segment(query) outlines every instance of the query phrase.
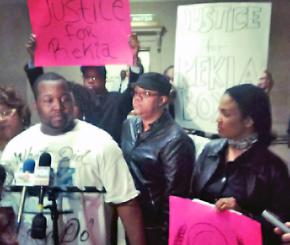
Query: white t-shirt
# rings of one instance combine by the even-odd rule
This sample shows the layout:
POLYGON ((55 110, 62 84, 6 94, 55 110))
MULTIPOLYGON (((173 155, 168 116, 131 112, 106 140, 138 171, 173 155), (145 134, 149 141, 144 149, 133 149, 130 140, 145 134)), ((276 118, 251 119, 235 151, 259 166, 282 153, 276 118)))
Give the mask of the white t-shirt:
MULTIPOLYGON (((108 223, 106 218, 104 202, 118 204, 132 199, 138 195, 137 191, 121 151, 117 144, 108 133, 92 125, 82 121, 76 120, 76 124, 73 130, 62 135, 52 136, 43 134, 40 129, 40 123, 34 126, 21 133, 9 142, 3 152, 1 162, 14 171, 19 171, 23 164, 24 160, 33 158, 38 165, 39 157, 43 152, 48 152, 52 157, 52 161, 51 165, 54 171, 55 180, 54 181, 57 185, 76 186, 82 189, 86 186, 93 186, 100 190, 105 189, 107 193, 101 194, 91 193, 83 194, 79 193, 65 194, 58 197, 58 209, 67 210, 73 210, 72 214, 59 215, 59 235, 61 244, 83 244, 102 245, 109 244, 108 223)), ((38 202, 38 197, 31 197, 26 200, 25 211, 37 211, 36 206, 38 202)), ((44 244, 52 244, 52 227, 48 227, 47 232, 48 240, 44 244)), ((25 223, 30 223, 35 214, 29 215, 25 215, 25 223)), ((20 244, 29 244, 27 242, 23 243, 21 237, 20 244)), ((46 219, 50 222, 50 216, 46 219)), ((31 245, 33 241, 29 241, 31 245)))

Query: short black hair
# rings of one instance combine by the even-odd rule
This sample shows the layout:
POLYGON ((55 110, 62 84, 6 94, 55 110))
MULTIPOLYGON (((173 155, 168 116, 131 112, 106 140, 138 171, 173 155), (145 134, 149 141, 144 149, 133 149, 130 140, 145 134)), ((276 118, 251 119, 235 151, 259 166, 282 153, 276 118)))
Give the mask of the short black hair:
MULTIPOLYGON (((49 73, 45 73, 38 77, 34 83, 32 88, 35 98, 35 100, 38 96, 38 85, 43 81, 49 81, 47 80, 55 81, 60 80, 66 82, 68 81, 62 76, 57 73, 51 72, 47 72, 49 73)), ((68 87, 69 89, 69 86, 68 87)))
POLYGON ((156 91, 161 95, 169 96, 172 86, 170 83, 169 79, 165 76, 159 73, 155 72, 147 72, 149 73, 145 73, 139 77, 137 81, 133 86, 138 86, 144 89, 146 89, 156 91))
POLYGON ((106 77, 107 73, 106 68, 105 66, 81 66, 80 69, 83 75, 85 74, 86 70, 91 69, 95 69, 99 75, 103 78, 104 81, 106 81, 106 77))

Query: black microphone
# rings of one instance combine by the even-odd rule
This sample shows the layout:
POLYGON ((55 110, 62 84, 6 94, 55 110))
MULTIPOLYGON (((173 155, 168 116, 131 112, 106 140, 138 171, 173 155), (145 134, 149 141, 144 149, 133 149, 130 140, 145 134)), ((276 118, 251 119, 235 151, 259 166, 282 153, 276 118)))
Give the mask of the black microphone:
MULTIPOLYGON (((38 214, 33 218, 31 230, 31 237, 35 239, 44 239, 46 236, 47 221, 45 216, 43 214, 43 202, 45 194, 45 186, 40 186, 39 202, 38 207, 40 213, 38 214)), ((45 153, 42 153, 39 159, 39 166, 44 172, 49 171, 48 178, 50 178, 50 176, 51 156, 49 153, 43 152, 45 153)))
MULTIPOLYGON (((22 216, 24 206, 25 202, 26 193, 27 189, 27 187, 24 183, 24 185, 22 188, 21 196, 20 201, 18 213, 17 218, 17 233, 18 233, 20 228, 22 216)), ((23 165, 23 169, 22 178, 27 178, 28 181, 29 182, 29 174, 33 173, 35 168, 35 161, 32 159, 28 159, 24 161, 23 165), (27 173, 27 176, 26 175, 27 173)), ((17 183, 17 180, 16 181, 17 183)))

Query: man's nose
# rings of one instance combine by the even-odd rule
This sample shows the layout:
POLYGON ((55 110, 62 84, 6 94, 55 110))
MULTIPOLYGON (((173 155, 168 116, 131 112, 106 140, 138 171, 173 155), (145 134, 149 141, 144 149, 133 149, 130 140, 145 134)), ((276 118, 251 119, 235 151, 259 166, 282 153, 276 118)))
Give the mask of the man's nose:
POLYGON ((59 99, 55 99, 53 104, 53 108, 57 110, 61 110, 59 109, 63 108, 63 105, 61 100, 59 99))

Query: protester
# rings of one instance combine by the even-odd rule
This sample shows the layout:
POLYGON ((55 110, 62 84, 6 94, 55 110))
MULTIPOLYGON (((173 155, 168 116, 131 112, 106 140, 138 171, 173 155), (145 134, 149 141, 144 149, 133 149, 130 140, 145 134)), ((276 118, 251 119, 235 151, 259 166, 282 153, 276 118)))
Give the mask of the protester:
POLYGON ((169 96, 171 85, 166 77, 158 73, 150 72, 142 75, 134 86, 133 105, 135 116, 129 118, 125 121, 123 126, 121 146, 126 160, 128 164, 137 188, 141 192, 140 201, 144 219, 146 236, 148 244, 155 245, 168 244, 168 219, 169 205, 168 201, 169 195, 188 196, 190 183, 191 173, 195 159, 195 148, 193 142, 182 129, 172 118, 169 114, 166 108, 169 101, 169 96))
POLYGON ((264 70, 259 78, 259 81, 257 85, 259 87, 263 89, 267 95, 270 95, 270 93, 274 85, 274 81, 272 77, 272 75, 269 71, 265 70, 265 72, 264 70))
POLYGON ((18 134, 30 125, 30 120, 31 116, 30 111, 28 107, 21 98, 17 95, 16 91, 12 88, 6 87, 0 87, 0 159, 2 151, 11 138, 12 138, 18 134))
MULTIPOLYGON (((118 146, 106 132, 92 125, 74 118, 73 111, 73 99, 71 91, 65 79, 56 73, 47 73, 38 77, 33 87, 36 108, 40 118, 40 123, 23 132, 10 141, 4 150, 1 161, 6 164, 6 167, 17 171, 21 168, 24 160, 32 157, 37 163, 41 153, 47 152, 51 155, 55 181, 59 185, 76 186, 82 189, 86 186, 93 186, 100 190, 106 190, 105 194, 95 193, 75 193, 58 196, 59 209, 65 210, 69 209, 73 210, 73 214, 67 214, 59 216, 60 232, 60 244, 68 241, 72 244, 110 244, 107 221, 104 203, 113 203, 124 225, 131 245, 144 245, 144 238, 141 212, 136 198, 138 194, 121 151, 118 146), (69 227, 75 221, 76 226, 72 232, 69 227), (86 231, 86 236, 82 235, 82 231, 86 231), (82 241, 84 237, 87 239, 82 241)), ((27 201, 27 206, 32 211, 36 211, 36 203, 27 201)), ((50 237, 46 237, 47 244, 51 244, 50 237)), ((26 244, 32 244, 29 240, 26 244)))
MULTIPOLYGON (((129 39, 129 46, 131 47, 133 56, 133 65, 130 67, 128 87, 123 93, 115 92, 109 92, 106 88, 106 76, 107 72, 105 66, 82 66, 81 71, 83 78, 83 84, 90 92, 90 106, 94 107, 92 111, 84 117, 86 121, 103 129, 109 133, 118 143, 120 142, 121 128, 123 122, 132 108, 132 100, 130 84, 136 81, 141 73, 143 73, 143 67, 138 62, 139 41, 136 35, 131 35, 129 39)), ((30 58, 30 62, 25 67, 25 71, 29 80, 31 85, 32 85, 37 77, 43 73, 42 67, 34 67, 34 53, 36 42, 36 36, 31 35, 26 45, 30 58)))
POLYGON ((120 83, 118 91, 120 92, 124 92, 126 89, 128 85, 128 81, 127 77, 128 77, 127 71, 123 69, 123 70, 120 71, 120 83))
POLYGON ((91 102, 90 95, 89 91, 83 86, 80 84, 70 81, 68 81, 68 84, 73 94, 74 100, 74 117, 87 122, 93 124, 94 121, 94 117, 92 116, 94 112, 94 108, 91 102))
POLYGON ((170 93, 170 99, 168 107, 169 112, 172 117, 175 118, 175 108, 174 104, 176 99, 177 93, 177 92, 174 85, 174 67, 175 66, 171 65, 164 70, 163 74, 169 79, 172 86, 170 93))
POLYGON ((174 65, 172 65, 168 66, 164 71, 163 74, 169 79, 171 84, 173 84, 174 78, 174 65))
POLYGON ((193 193, 192 197, 199 198, 205 201, 215 203, 217 210, 233 209, 241 212, 262 222, 264 244, 279 244, 279 241, 273 232, 271 227, 261 216, 261 212, 266 209, 278 215, 281 219, 286 220, 290 218, 290 185, 287 166, 275 154, 267 149, 271 141, 271 125, 272 125, 269 99, 265 92, 259 87, 249 84, 244 84, 232 87, 226 90, 220 101, 219 108, 219 115, 217 121, 219 134, 222 139, 214 140, 206 145, 197 162, 194 172, 192 188, 193 193))

